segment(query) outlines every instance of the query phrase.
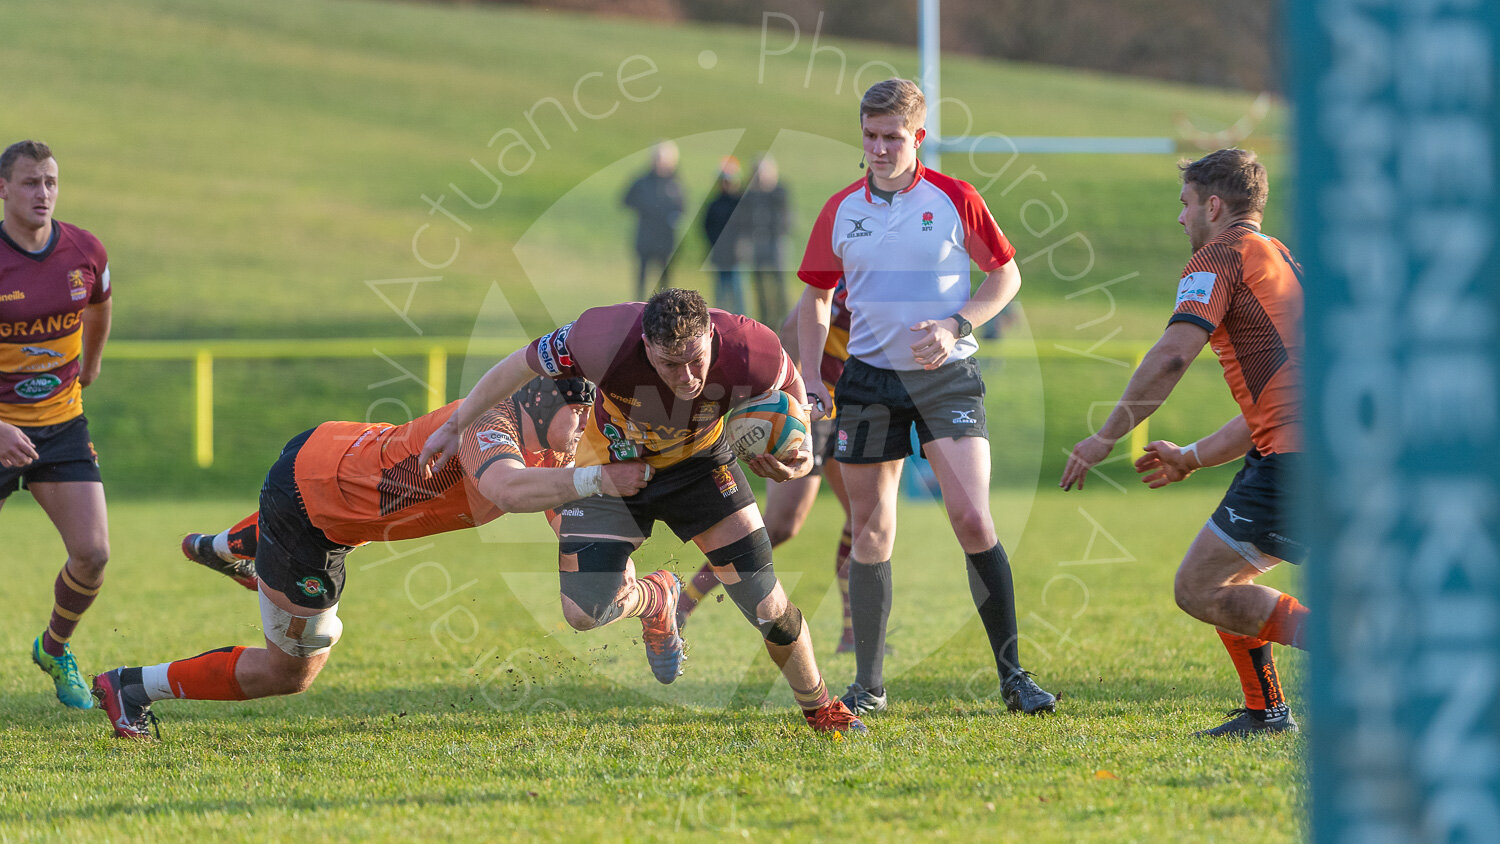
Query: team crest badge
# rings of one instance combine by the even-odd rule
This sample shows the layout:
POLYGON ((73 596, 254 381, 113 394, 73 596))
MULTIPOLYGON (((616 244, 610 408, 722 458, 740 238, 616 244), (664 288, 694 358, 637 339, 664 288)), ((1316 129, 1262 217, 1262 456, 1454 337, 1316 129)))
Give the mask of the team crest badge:
POLYGON ((934 222, 934 214, 930 211, 924 211, 921 218, 922 230, 925 232, 929 232, 933 230, 934 222))
POLYGON ((738 490, 737 483, 728 467, 729 466, 720 466, 715 468, 713 475, 722 497, 728 498, 734 495, 738 490))
POLYGON ((68 273, 68 281, 70 292, 70 296, 73 301, 79 301, 87 297, 88 293, 82 269, 74 269, 68 273))
POLYGON ((327 594, 327 588, 320 578, 313 576, 309 576, 297 581, 296 585, 307 597, 315 597, 327 594))
POLYGON ((711 421, 718 418, 721 415, 719 403, 715 402, 705 402, 693 413, 692 422, 698 422, 711 421))

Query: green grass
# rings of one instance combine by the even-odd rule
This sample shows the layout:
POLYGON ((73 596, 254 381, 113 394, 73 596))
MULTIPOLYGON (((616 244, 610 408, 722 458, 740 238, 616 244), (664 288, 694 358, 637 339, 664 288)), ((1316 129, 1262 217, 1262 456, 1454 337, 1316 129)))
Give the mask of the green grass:
MULTIPOLYGON (((692 622, 690 672, 670 688, 650 681, 629 628, 574 635, 556 609, 555 548, 535 517, 510 517, 481 532, 358 552, 351 560, 345 638, 315 689, 295 700, 165 704, 166 742, 142 747, 106 739, 101 717, 61 710, 23 651, 44 622, 60 544, 29 496, 15 495, 0 515, 0 628, 10 669, 0 673, 0 840, 43 838, 622 838, 846 839, 849 835, 1094 840, 1296 838, 1305 812, 1300 739, 1210 745, 1185 738, 1236 702, 1236 685, 1215 636, 1171 606, 1171 571, 1230 475, 1206 471, 1189 490, 1148 494, 1119 462, 1083 496, 1051 489, 1067 450, 1122 390, 1129 367, 1081 354, 1102 340, 1146 344, 1160 333, 1186 252, 1168 156, 949 157, 943 169, 976 183, 1020 252, 1025 281, 1005 363, 986 361, 999 523, 1016 560, 1027 665, 1067 698, 1057 719, 1004 717, 949 530, 935 506, 903 504, 891 664, 895 702, 868 743, 818 741, 791 712, 790 696, 736 612, 711 603, 692 622)), ((4 136, 44 138, 56 148, 63 176, 59 217, 94 230, 109 248, 116 293, 114 339, 524 336, 630 292, 629 223, 616 198, 658 138, 678 138, 690 206, 705 200, 719 158, 773 151, 796 204, 792 262, 824 197, 857 176, 854 113, 857 69, 879 59, 915 76, 915 53, 882 45, 821 39, 761 60, 756 29, 679 27, 506 8, 322 0, 246 4, 229 0, 58 0, 9 16, 0 70, 9 82, 4 136), (503 175, 499 199, 476 210, 495 189, 472 163, 503 175), (616 72, 657 68, 621 93, 616 72), (456 215, 429 213, 428 196, 456 215)), ((253 597, 179 559, 176 538, 241 517, 282 442, 326 418, 407 420, 423 394, 382 360, 218 362, 214 467, 192 464, 190 364, 110 359, 85 398, 110 494, 114 553, 107 588, 76 638, 85 670, 168 659, 260 636, 253 597)), ((1171 135, 1179 113, 1212 130, 1244 114, 1252 95, 946 56, 942 93, 974 113, 972 126, 950 105, 946 129, 1030 135, 1171 135)), ((830 566, 839 516, 824 499, 804 535, 778 555, 778 567, 827 652, 838 623, 830 566)), ((1201 360, 1153 423, 1152 436, 1194 440, 1235 412, 1211 360, 1201 360)), ((1278 109, 1246 144, 1264 153, 1274 178, 1269 231, 1282 232, 1289 183, 1278 109)), ((700 235, 686 231, 674 281, 709 290, 700 235)), ((642 565, 694 570, 699 555, 660 539, 645 548, 642 565)), ((448 394, 459 395, 493 360, 452 360, 448 394)), ((830 683, 851 680, 852 658, 824 653, 830 683)), ((1301 660, 1290 654, 1282 673, 1294 686, 1301 660)))
MULTIPOLYGON (((902 836, 1034 840, 1296 840, 1305 806, 1301 738, 1285 736, 1250 742, 1203 742, 1187 737, 1238 702, 1238 686, 1216 636, 1175 609, 1169 591, 1175 562, 1219 494, 1222 479, 1207 478, 1182 491, 998 494, 993 505, 1016 564, 1026 663, 1047 688, 1064 694, 1058 717, 1035 719, 1004 714, 982 632, 974 620, 956 547, 936 505, 904 504, 898 545, 889 673, 893 704, 865 742, 837 742, 808 732, 752 632, 729 605, 711 601, 690 621, 688 673, 668 688, 649 678, 632 621, 584 635, 566 629, 557 610, 552 546, 537 516, 508 516, 484 531, 360 550, 350 557, 343 639, 313 690, 299 697, 241 703, 165 702, 160 745, 111 740, 102 715, 63 710, 25 650, 44 622, 59 544, 38 508, 21 496, 4 508, 7 542, 0 641, 8 642, 0 690, 0 824, 6 840, 34 838, 369 838, 691 839, 710 835, 785 840, 902 836)), ((250 505, 241 501, 114 502, 113 551, 106 588, 73 640, 85 671, 185 657, 212 647, 259 641, 256 600, 237 586, 181 560, 175 546, 180 533, 226 526, 250 505)), ((837 506, 825 496, 803 535, 778 553, 778 570, 809 617, 828 681, 841 688, 853 673, 852 656, 831 654, 840 614, 830 572, 837 506)), ((640 564, 691 573, 701 557, 671 540, 656 538, 639 555, 640 564)), ((1283 651, 1280 669, 1297 705, 1301 655, 1283 651)))

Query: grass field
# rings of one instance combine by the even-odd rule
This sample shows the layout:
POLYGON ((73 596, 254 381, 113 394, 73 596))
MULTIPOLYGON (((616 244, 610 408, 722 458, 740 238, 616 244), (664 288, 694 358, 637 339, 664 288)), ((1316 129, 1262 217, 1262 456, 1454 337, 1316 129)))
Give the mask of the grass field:
MULTIPOLYGON (((670 688, 651 681, 630 626, 580 636, 565 628, 556 605, 555 547, 536 517, 509 517, 479 532, 359 551, 351 560, 344 639, 314 690, 293 700, 163 704, 164 742, 137 746, 109 740, 101 715, 62 710, 25 652, 44 622, 61 546, 29 496, 13 496, 0 520, 0 805, 0 842, 39 839, 717 839, 948 838, 1052 840, 1295 840, 1305 817, 1301 739, 1209 744, 1186 737, 1238 703, 1237 685, 1216 636, 1171 605, 1174 565, 1231 475, 1204 471, 1188 489, 1148 493, 1118 461, 1082 495, 1053 488, 1065 452, 1122 390, 1130 361, 1092 352, 1101 341, 1141 346, 1159 335, 1186 252, 1170 156, 947 156, 943 169, 976 183, 1020 252, 1025 283, 1003 356, 986 360, 1000 530, 1016 562, 1026 661, 1045 687, 1066 695, 1058 718, 1005 716, 950 532, 936 506, 903 504, 889 670, 894 699, 867 742, 834 742, 810 734, 752 633, 729 606, 709 603, 689 625, 689 672, 670 688)), ((860 87, 889 72, 917 74, 913 51, 863 43, 745 27, 674 27, 517 9, 339 0, 245 4, 234 0, 55 0, 9 16, 0 69, 9 83, 0 136, 47 139, 63 167, 59 217, 97 232, 111 252, 115 340, 350 337, 522 337, 629 292, 628 222, 616 199, 656 139, 678 139, 690 208, 705 200, 720 157, 774 152, 796 207, 792 262, 822 199, 858 175, 853 113, 860 87)), ((327 418, 404 421, 425 402, 417 384, 373 352, 367 360, 220 361, 213 468, 192 464, 190 364, 110 359, 85 398, 109 491, 114 554, 105 591, 75 639, 86 672, 260 640, 253 596, 179 558, 182 532, 222 528, 251 508, 259 479, 286 438, 327 418)), ((1172 135, 1179 115, 1210 131, 1240 119, 1254 95, 945 55, 946 129, 1026 135, 1172 135)), ((834 690, 852 680, 853 658, 830 653, 839 618, 830 565, 840 517, 826 496, 801 538, 778 553, 778 571, 810 618, 834 690)), ((1203 359, 1152 423, 1153 436, 1194 440, 1234 413, 1212 360, 1203 359)), ((1262 152, 1274 178, 1268 229, 1281 234, 1289 205, 1279 108, 1243 143, 1262 152)), ((673 280, 708 290, 696 220, 684 232, 673 280)), ((700 556, 660 538, 643 549, 642 565, 692 572, 700 556)), ((450 362, 448 395, 459 395, 493 360, 477 356, 450 362)), ((1301 660, 1287 654, 1282 677, 1295 690, 1301 660)))
MULTIPOLYGON (((1215 636, 1172 606, 1169 583, 1178 556, 1218 494, 1216 479, 1205 479, 1189 491, 1155 493, 1140 489, 996 496, 995 509, 1015 556, 1026 662, 1048 689, 1064 694, 1058 717, 1037 719, 1005 714, 951 537, 935 505, 908 505, 898 545, 888 712, 872 720, 870 740, 837 742, 808 732, 749 628, 727 604, 707 603, 690 622, 688 673, 668 688, 650 679, 632 621, 591 635, 567 631, 557 610, 552 548, 537 517, 506 517, 485 532, 362 549, 350 558, 343 639, 318 683, 304 696, 244 703, 161 703, 162 743, 123 743, 108 737, 103 715, 63 710, 24 650, 44 622, 58 547, 39 511, 24 497, 5 507, 8 574, 0 583, 5 666, 0 689, 0 840, 88 836, 107 839, 428 838, 646 839, 743 836, 755 841, 947 835, 957 840, 1292 840, 1298 837, 1304 797, 1300 738, 1211 743, 1187 737, 1237 703, 1237 684, 1215 636)), ((179 558, 179 534, 226 525, 248 506, 245 501, 116 502, 108 586, 74 638, 85 671, 178 658, 213 647, 259 641, 255 599, 238 587, 179 558)), ((778 568, 809 616, 830 685, 849 682, 853 657, 831 654, 839 613, 830 570, 837 508, 824 498, 803 535, 779 552, 778 568)), ((643 548, 641 563, 691 573, 700 557, 660 537, 643 548)), ((1297 702, 1298 654, 1283 654, 1282 673, 1297 702)))

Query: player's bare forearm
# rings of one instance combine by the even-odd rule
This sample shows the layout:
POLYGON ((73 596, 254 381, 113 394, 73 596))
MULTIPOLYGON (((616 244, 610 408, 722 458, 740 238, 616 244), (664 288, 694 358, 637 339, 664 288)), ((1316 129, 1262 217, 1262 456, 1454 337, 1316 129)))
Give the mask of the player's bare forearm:
POLYGON ((614 496, 633 495, 645 486, 653 471, 641 460, 602 466, 553 468, 525 467, 513 461, 499 461, 482 474, 478 484, 479 492, 507 513, 536 512, 553 508, 574 500, 597 493, 614 496))
POLYGON ((1209 334, 1197 325, 1180 322, 1171 324, 1132 375, 1125 391, 1099 430, 1075 444, 1059 483, 1062 489, 1083 488, 1088 472, 1106 458, 1116 443, 1147 418, 1165 401, 1206 342, 1209 334))
POLYGON ((533 376, 526 358, 526 346, 509 355, 490 369, 479 381, 450 417, 429 435, 418 458, 418 467, 423 477, 430 477, 444 466, 457 453, 461 433, 487 410, 516 391, 533 376))
POLYGON ((817 375, 821 372, 823 349, 826 344, 831 320, 831 305, 834 291, 807 286, 797 306, 797 331, 801 373, 809 373, 809 380, 804 384, 807 400, 817 399, 815 403, 822 406, 814 409, 812 415, 815 420, 832 412, 831 401, 817 375))
POLYGON ((1021 277, 1016 260, 1011 260, 1004 265, 988 273, 984 281, 975 291, 970 300, 959 312, 976 328, 996 317, 1017 295, 1021 286, 1021 277))
POLYGON ((82 317, 82 347, 79 360, 80 368, 78 379, 81 386, 87 387, 95 381, 102 368, 102 353, 110 333, 112 320, 112 298, 102 302, 90 305, 84 311, 82 317))
POLYGON ((1123 394, 1103 426, 1096 433, 1096 437, 1113 443, 1121 439, 1152 414, 1167 398, 1195 359, 1208 338, 1207 332, 1197 326, 1180 322, 1172 324, 1147 354, 1133 374, 1123 394))
POLYGON ((1242 415, 1237 415, 1225 423, 1220 429, 1198 441, 1196 453, 1202 466, 1218 466, 1242 457, 1252 448, 1253 442, 1249 425, 1242 415))
POLYGON ((1242 416, 1236 416, 1215 432, 1186 447, 1164 440, 1153 441, 1146 446, 1143 453, 1135 462, 1136 471, 1142 475, 1142 481, 1154 489, 1184 480, 1199 468, 1221 465, 1242 456, 1252 445, 1249 426, 1242 416))

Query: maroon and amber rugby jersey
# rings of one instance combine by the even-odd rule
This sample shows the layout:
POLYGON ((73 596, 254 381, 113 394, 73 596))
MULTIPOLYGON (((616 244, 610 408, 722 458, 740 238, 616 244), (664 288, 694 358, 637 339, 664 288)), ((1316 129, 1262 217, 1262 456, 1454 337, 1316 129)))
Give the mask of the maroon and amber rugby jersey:
POLYGON ((79 358, 82 348, 82 313, 89 305, 104 302, 111 295, 106 251, 98 239, 84 229, 54 220, 52 235, 45 249, 35 253, 24 250, 0 230, 0 420, 19 426, 43 426, 66 421, 82 414, 79 358))
POLYGON ((554 468, 569 465, 571 454, 549 450, 525 451, 520 430, 520 412, 510 398, 486 412, 461 435, 458 455, 430 478, 421 478, 416 460, 429 435, 453 414, 459 400, 404 425, 334 421, 319 425, 297 454, 294 475, 310 521, 336 543, 353 546, 368 542, 407 539, 478 526, 504 514, 477 490, 476 481, 496 460, 509 459, 530 467, 554 468))
POLYGON ((710 366, 702 392, 692 401, 679 400, 647 360, 642 330, 643 302, 589 309, 576 320, 532 342, 526 353, 532 370, 550 377, 585 377, 599 386, 590 424, 577 450, 576 465, 585 466, 642 458, 658 470, 715 447, 721 439, 723 416, 736 404, 772 389, 786 389, 798 379, 795 367, 772 330, 750 318, 710 308, 712 338, 710 366))
POLYGON ((1226 380, 1250 427, 1255 448, 1263 454, 1300 451, 1300 384, 1302 355, 1301 324, 1304 301, 1299 266, 1284 244, 1247 224, 1237 224, 1196 251, 1187 266, 1179 285, 1176 309, 1169 322, 1187 321, 1210 331, 1210 344, 1221 363, 1226 380))

